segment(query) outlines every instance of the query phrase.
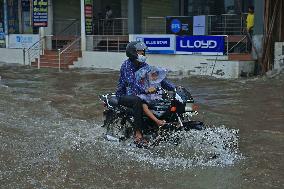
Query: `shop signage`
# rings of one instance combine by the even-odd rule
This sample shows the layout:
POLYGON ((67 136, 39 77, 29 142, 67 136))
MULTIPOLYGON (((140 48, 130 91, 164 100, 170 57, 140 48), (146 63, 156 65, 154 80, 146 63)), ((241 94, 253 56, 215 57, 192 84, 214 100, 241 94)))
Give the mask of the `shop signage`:
POLYGON ((184 35, 192 35, 193 29, 193 21, 192 17, 188 16, 167 16, 166 19, 166 32, 167 34, 184 35))
POLYGON ((32 45, 38 41, 39 41, 39 35, 37 34, 10 34, 9 37, 9 48, 28 48, 32 46, 32 45))
POLYGON ((33 26, 38 27, 47 27, 48 25, 48 0, 33 0, 33 26))
POLYGON ((175 35, 154 35, 147 34, 149 35, 133 35, 133 41, 140 41, 144 42, 147 46, 148 48, 147 53, 152 54, 174 54, 175 52, 175 35))
POLYGON ((92 35, 93 33, 93 0, 85 0, 85 31, 87 35, 92 35))
POLYGON ((176 54, 191 54, 210 55, 223 55, 224 53, 224 36, 177 36, 176 39, 176 54))
POLYGON ((201 16, 194 16, 193 19, 193 35, 207 35, 208 31, 208 23, 207 25, 208 20, 208 16, 204 15, 199 15, 201 16))
POLYGON ((5 48, 5 33, 0 31, 0 48, 5 48))

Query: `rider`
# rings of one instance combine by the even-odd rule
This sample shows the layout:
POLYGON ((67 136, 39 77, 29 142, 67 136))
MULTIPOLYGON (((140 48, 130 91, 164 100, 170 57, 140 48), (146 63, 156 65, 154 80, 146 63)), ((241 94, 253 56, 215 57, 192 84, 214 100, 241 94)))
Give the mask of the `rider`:
MULTIPOLYGON (((153 87, 148 88, 146 91, 143 88, 137 81, 135 77, 135 72, 141 68, 145 66, 150 66, 145 62, 146 60, 145 52, 147 48, 144 42, 134 41, 128 44, 126 48, 126 55, 128 59, 124 61, 120 69, 120 75, 119 82, 117 88, 116 95, 118 98, 118 102, 119 104, 133 109, 134 123, 135 140, 138 142, 143 141, 142 131, 143 129, 143 118, 142 120, 143 112, 143 102, 137 95, 149 92, 149 93, 153 93, 156 89, 153 87)), ((163 80, 161 83, 162 87, 168 90, 174 90, 175 86, 167 80, 163 80)))

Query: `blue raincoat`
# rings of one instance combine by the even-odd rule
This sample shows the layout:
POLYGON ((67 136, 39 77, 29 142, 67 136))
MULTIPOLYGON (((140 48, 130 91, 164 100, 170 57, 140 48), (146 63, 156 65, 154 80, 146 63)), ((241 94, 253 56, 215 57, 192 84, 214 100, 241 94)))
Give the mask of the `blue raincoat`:
MULTIPOLYGON (((161 82, 166 78, 167 70, 165 70, 165 69, 153 66, 145 66, 137 71, 135 74, 136 79, 138 84, 144 89, 145 93, 150 87, 153 87, 157 89, 161 88, 161 82), (156 74, 156 78, 155 76, 154 80, 151 76, 151 74, 156 74)), ((148 103, 154 100, 160 99, 162 96, 162 91, 160 90, 153 94, 142 94, 136 95, 148 103)))
MULTIPOLYGON (((141 83, 140 84, 136 78, 135 74, 139 69, 150 66, 146 63, 141 63, 139 67, 137 66, 128 59, 122 64, 120 71, 120 75, 119 82, 117 87, 116 96, 119 97, 126 95, 135 95, 146 94, 144 86, 143 87, 141 83)), ((176 86, 167 80, 165 79, 161 81, 161 84, 162 88, 169 90, 174 90, 176 86)))

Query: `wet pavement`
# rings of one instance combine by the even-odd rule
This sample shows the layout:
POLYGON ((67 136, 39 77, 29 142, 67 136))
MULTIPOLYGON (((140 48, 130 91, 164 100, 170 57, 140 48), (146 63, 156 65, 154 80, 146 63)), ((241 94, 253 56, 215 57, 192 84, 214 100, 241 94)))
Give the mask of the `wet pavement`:
POLYGON ((6 65, 0 64, 0 182, 1 188, 173 188, 225 188, 253 188, 284 188, 284 73, 271 78, 265 76, 232 80, 224 80, 202 77, 196 77, 182 78, 170 73, 170 77, 175 84, 184 86, 190 90, 199 107, 199 115, 197 119, 204 121, 208 127, 205 131, 193 131, 182 133, 183 141, 181 145, 177 146, 165 144, 153 149, 140 149, 124 144, 105 141, 102 136, 105 131, 101 126, 103 105, 98 98, 99 94, 114 92, 119 73, 115 71, 98 69, 82 69, 59 72, 51 69, 32 69, 28 67, 6 65), (212 154, 218 155, 213 158, 212 154))

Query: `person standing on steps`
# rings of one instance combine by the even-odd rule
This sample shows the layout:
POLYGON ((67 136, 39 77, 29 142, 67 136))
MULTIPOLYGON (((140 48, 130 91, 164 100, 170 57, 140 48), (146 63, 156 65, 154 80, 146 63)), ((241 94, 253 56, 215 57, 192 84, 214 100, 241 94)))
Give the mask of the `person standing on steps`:
POLYGON ((249 6, 248 10, 248 14, 246 20, 246 32, 248 43, 248 52, 251 52, 252 48, 252 39, 254 24, 254 8, 253 6, 249 6))

